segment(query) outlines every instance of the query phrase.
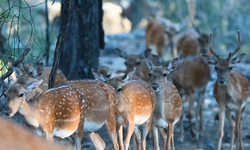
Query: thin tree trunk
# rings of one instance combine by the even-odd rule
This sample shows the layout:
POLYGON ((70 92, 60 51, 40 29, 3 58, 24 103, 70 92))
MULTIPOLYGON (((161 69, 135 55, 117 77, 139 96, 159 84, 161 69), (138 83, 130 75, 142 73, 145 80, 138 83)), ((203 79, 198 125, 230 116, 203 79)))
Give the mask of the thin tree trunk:
POLYGON ((49 56, 50 44, 50 39, 49 30, 50 26, 48 12, 48 2, 47 4, 48 0, 45 0, 45 10, 46 24, 46 46, 45 50, 46 60, 46 66, 50 65, 49 64, 49 58, 50 54, 49 56))
POLYGON ((57 40, 54 56, 54 60, 51 73, 50 72, 49 81, 49 86, 47 87, 51 88, 53 87, 55 80, 57 70, 60 59, 62 48, 65 37, 66 28, 68 23, 70 12, 70 0, 62 0, 62 13, 63 17, 61 19, 62 21, 59 33, 57 40))

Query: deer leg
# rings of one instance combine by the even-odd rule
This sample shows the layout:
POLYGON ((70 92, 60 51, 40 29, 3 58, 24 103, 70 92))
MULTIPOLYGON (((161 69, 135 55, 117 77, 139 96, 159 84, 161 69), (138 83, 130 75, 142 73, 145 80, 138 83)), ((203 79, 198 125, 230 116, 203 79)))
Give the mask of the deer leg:
POLYGON ((116 129, 117 129, 119 144, 120 150, 124 150, 123 139, 123 128, 120 124, 118 127, 118 124, 116 129))
POLYGON ((190 99, 189 100, 189 108, 188 115, 190 126, 190 131, 192 136, 194 137, 196 135, 194 129, 193 131, 192 120, 192 112, 194 104, 195 98, 195 96, 193 92, 189 94, 190 99))
POLYGON ((220 108, 219 115, 219 140, 218 141, 217 150, 220 150, 221 149, 221 145, 222 139, 224 135, 224 124, 225 116, 225 112, 224 108, 220 108))
POLYGON ((158 132, 158 128, 154 126, 152 126, 151 129, 153 140, 154 146, 154 150, 159 150, 160 149, 159 146, 158 132))
POLYGON ((135 128, 135 123, 132 121, 135 119, 131 119, 131 121, 130 121, 128 126, 127 135, 125 141, 125 145, 124 143, 125 147, 125 150, 128 150, 130 142, 130 140, 135 128))
MULTIPOLYGON (((84 121, 81 121, 75 134, 75 142, 76 150, 81 150, 81 144, 83 133, 84 125, 84 121)), ((84 120, 83 118, 82 120, 84 120)))
POLYGON ((239 136, 240 140, 239 138, 240 146, 240 150, 244 150, 244 147, 242 137, 242 116, 240 122, 239 136))
POLYGON ((151 114, 150 118, 146 121, 147 122, 143 124, 142 137, 142 150, 146 150, 146 138, 149 132, 152 125, 153 114, 151 114))
POLYGON ((159 132, 160 132, 163 139, 163 144, 161 145, 163 145, 162 149, 165 149, 167 145, 167 135, 168 137, 167 133, 164 128, 159 128, 159 132))
POLYGON ((49 141, 53 141, 53 136, 54 126, 50 127, 44 127, 43 130, 44 131, 46 135, 46 139, 49 141))
POLYGON ((174 139, 174 132, 173 130, 172 141, 172 150, 175 150, 174 139))
POLYGON ((110 111, 109 115, 106 122, 106 128, 108 132, 108 134, 109 136, 112 141, 114 150, 118 150, 119 148, 117 141, 116 134, 116 120, 115 115, 113 107, 110 111))
POLYGON ((170 150, 171 146, 171 141, 174 128, 174 126, 173 122, 172 122, 168 124, 168 131, 167 144, 167 150, 170 150))
POLYGON ((203 132, 203 108, 205 97, 206 88, 205 86, 201 92, 200 97, 199 101, 200 99, 199 104, 199 109, 200 123, 200 131, 203 132))
POLYGON ((226 111, 226 117, 229 121, 230 123, 231 135, 230 150, 233 150, 234 145, 235 131, 235 121, 233 119, 232 115, 230 111, 226 111))
POLYGON ((239 143, 240 145, 240 139, 239 141, 240 137, 239 136, 240 128, 241 116, 242 118, 241 114, 242 110, 241 107, 242 106, 238 107, 236 114, 236 128, 235 132, 236 144, 236 148, 237 150, 241 150, 242 146, 241 149, 239 143))
MULTIPOLYGON (((134 136, 135 134, 135 139, 137 147, 137 150, 141 150, 141 133, 139 129, 137 128, 139 127, 135 127, 134 134, 135 132, 134 136)), ((134 146, 135 148, 135 145, 134 146)))
POLYGON ((94 143, 96 150, 104 150, 105 148, 105 143, 99 135, 98 133, 94 132, 93 132, 89 134, 89 136, 92 142, 94 143))
POLYGON ((178 140, 178 141, 183 142, 184 140, 184 126, 183 122, 184 124, 183 119, 183 115, 181 115, 180 122, 180 136, 178 140))

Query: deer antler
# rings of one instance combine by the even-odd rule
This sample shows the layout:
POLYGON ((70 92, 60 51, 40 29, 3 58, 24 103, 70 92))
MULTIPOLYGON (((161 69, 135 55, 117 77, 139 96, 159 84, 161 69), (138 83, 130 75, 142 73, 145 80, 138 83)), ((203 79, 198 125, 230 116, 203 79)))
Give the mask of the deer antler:
POLYGON ((238 35, 238 46, 236 50, 232 53, 229 53, 228 59, 229 57, 229 59, 239 51, 241 47, 241 40, 240 31, 239 30, 237 31, 238 35))
POLYGON ((214 35, 210 34, 210 38, 209 39, 210 41, 209 48, 211 52, 214 56, 219 57, 219 55, 215 53, 215 52, 212 48, 212 36, 214 35))

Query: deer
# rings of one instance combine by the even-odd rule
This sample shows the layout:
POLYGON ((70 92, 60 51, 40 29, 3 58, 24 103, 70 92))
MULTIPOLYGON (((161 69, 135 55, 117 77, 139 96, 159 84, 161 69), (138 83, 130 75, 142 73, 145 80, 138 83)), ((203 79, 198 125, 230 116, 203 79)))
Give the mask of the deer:
POLYGON ((174 71, 178 66, 179 59, 178 57, 174 59, 173 59, 166 68, 162 66, 156 66, 149 60, 147 60, 147 64, 149 69, 148 75, 150 76, 150 84, 155 91, 157 99, 156 103, 156 107, 154 111, 154 115, 152 123, 152 128, 151 133, 152 131, 154 145, 154 149, 159 150, 158 133, 158 129, 164 139, 164 148, 169 150, 170 148, 170 143, 172 138, 172 146, 174 150, 174 140, 173 135, 174 127, 179 120, 182 114, 182 100, 177 89, 173 83, 166 80, 169 73, 174 71), (168 132, 165 131, 166 127, 168 132))
POLYGON ((84 133, 86 133, 90 134, 90 137, 96 148, 96 149, 100 150, 105 148, 105 144, 104 142, 96 131, 97 131, 105 124, 106 124, 106 128, 108 132, 108 134, 111 139, 112 140, 114 149, 117 150, 119 149, 116 136, 116 126, 115 113, 116 93, 113 87, 99 80, 72 80, 65 83, 70 84, 80 89, 85 93, 86 93, 88 102, 91 104, 90 107, 92 109, 87 109, 86 111, 85 118, 84 133))
POLYGON ((7 100, 7 106, 5 110, 5 115, 9 117, 14 116, 18 111, 22 114, 27 122, 36 129, 41 128, 46 135, 46 140, 52 141, 54 136, 65 138, 71 136, 73 133, 75 136, 75 144, 77 150, 81 150, 81 142, 83 134, 84 124, 84 119, 87 109, 89 109, 91 104, 88 103, 86 94, 81 90, 71 85, 60 85, 56 87, 43 91, 38 87, 42 83, 42 79, 31 82, 25 85, 18 82, 23 78, 21 76, 16 82, 12 84, 4 94, 7 100), (28 99, 33 99, 32 101, 28 99))
MULTIPOLYGON (((201 56, 197 55, 193 55, 185 58, 180 61, 178 67, 174 72, 170 73, 168 79, 171 80, 178 90, 179 91, 182 98, 184 101, 184 96, 186 96, 185 102, 186 101, 188 100, 189 104, 188 112, 187 116, 189 120, 190 125, 190 129, 191 135, 197 139, 199 139, 199 135, 203 130, 203 105, 205 97, 206 86, 210 78, 210 68, 208 64, 203 60, 201 56), (192 123, 194 104, 195 100, 197 100, 197 106, 195 109, 195 115, 196 123, 195 121, 196 131, 194 129, 192 123)), ((184 115, 182 115, 180 121, 181 125, 181 129, 179 141, 183 143, 184 137, 184 132, 183 119, 184 115)))
MULTIPOLYGON (((14 68, 14 70, 17 76, 20 76, 24 74, 28 74, 33 77, 39 79, 43 79, 43 83, 38 87, 43 90, 47 90, 48 88, 49 76, 52 69, 51 67, 44 67, 42 62, 39 63, 35 65, 31 64, 25 64, 20 66, 16 68, 14 68)), ((56 73, 56 77, 55 79, 54 86, 61 85, 59 84, 64 84, 67 80, 67 79, 64 74, 63 74, 61 70, 58 69, 56 73)))
POLYGON ((104 75, 107 79, 111 78, 112 74, 112 72, 111 68, 110 68, 107 66, 99 66, 98 69, 99 72, 104 75))
POLYGON ((135 66, 136 68, 136 72, 134 76, 133 74, 133 79, 140 79, 146 81, 144 82, 149 82, 148 69, 146 61, 146 58, 150 59, 155 65, 159 65, 161 62, 161 58, 160 58, 156 55, 152 54, 152 50, 151 49, 147 49, 141 54, 132 54, 127 56, 123 51, 117 48, 116 47, 116 51, 117 51, 119 56, 125 59, 125 64, 127 68, 126 73, 132 72, 135 66))
POLYGON ((165 19, 153 18, 155 19, 150 20, 147 25, 145 30, 146 34, 145 41, 146 39, 146 48, 151 49, 153 50, 153 54, 157 55, 162 58, 165 52, 164 53, 164 48, 170 46, 171 50, 172 56, 174 56, 173 43, 172 41, 174 36, 178 34, 179 31, 178 30, 175 26, 172 26, 168 25, 167 21, 163 20, 165 19))
POLYGON ((206 54, 208 52, 209 38, 209 34, 205 32, 201 32, 197 29, 195 30, 189 30, 184 33, 177 41, 176 46, 177 52, 179 55, 182 51, 183 53, 183 58, 185 58, 191 55, 198 55, 202 53, 206 54))
POLYGON ((34 135, 28 131, 27 130, 27 129, 17 125, 15 122, 8 120, 5 118, 0 117, 0 125, 1 123, 0 130, 1 130, 0 135, 0 149, 17 150, 29 150, 27 149, 33 150, 37 149, 42 150, 66 150, 66 148, 60 146, 42 139, 34 135), (14 140, 14 144, 13 142, 14 140))
POLYGON ((237 57, 233 57, 240 49, 241 46, 240 31, 237 31, 238 35, 238 47, 232 52, 230 52, 227 58, 222 58, 213 50, 212 46, 212 34, 210 34, 210 44, 209 49, 215 57, 211 57, 207 55, 202 55, 202 57, 206 63, 213 66, 216 71, 217 75, 217 79, 214 86, 214 96, 218 104, 219 108, 219 138, 217 148, 219 150, 221 147, 222 140, 224 133, 224 125, 225 115, 228 120, 230 124, 231 134, 230 150, 233 150, 234 142, 234 138, 236 138, 236 150, 243 150, 244 148, 242 138, 242 114, 246 107, 247 99, 249 92, 249 87, 248 89, 249 84, 245 76, 240 71, 236 70, 232 70, 234 65, 242 61, 246 55, 246 53, 241 54, 237 57))
POLYGON ((146 137, 151 127, 153 115, 154 110, 156 102, 156 96, 154 91, 151 86, 144 81, 140 80, 131 80, 134 73, 135 73, 135 69, 132 71, 126 74, 121 78, 117 78, 107 79, 101 74, 92 68, 92 72, 95 78, 109 84, 115 88, 116 94, 116 111, 115 109, 116 117, 116 127, 118 135, 119 145, 120 149, 124 149, 125 144, 125 150, 128 150, 132 134, 134 133, 137 145, 137 149, 141 149, 146 150, 146 137), (127 135, 123 145, 123 126, 127 126, 127 135), (138 127, 139 125, 143 125, 142 136, 138 127))

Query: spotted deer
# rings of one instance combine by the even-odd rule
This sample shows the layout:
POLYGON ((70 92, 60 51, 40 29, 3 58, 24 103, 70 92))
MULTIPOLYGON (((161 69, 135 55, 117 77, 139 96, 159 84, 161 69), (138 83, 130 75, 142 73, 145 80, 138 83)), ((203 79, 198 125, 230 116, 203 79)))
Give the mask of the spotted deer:
POLYGON ((172 146, 174 150, 174 140, 173 135, 174 127, 179 120, 182 114, 182 100, 177 89, 174 85, 174 84, 168 81, 167 80, 167 76, 168 74, 176 69, 178 65, 179 58, 174 58, 169 64, 167 68, 160 66, 156 66, 149 60, 147 60, 147 64, 149 69, 150 83, 153 88, 155 91, 157 98, 156 107, 154 111, 154 114, 152 128, 152 132, 154 144, 154 148, 158 150, 159 150, 158 133, 158 129, 164 139, 164 149, 170 149, 170 143, 172 138, 172 146), (168 132, 166 133, 164 129, 168 127, 168 132))
POLYGON ((128 126, 127 135, 125 141, 125 150, 128 150, 132 134, 135 133, 136 140, 137 144, 137 149, 141 149, 146 150, 146 137, 151 127, 153 113, 154 107, 155 109, 156 98, 154 90, 144 81, 140 80, 131 80, 135 70, 132 71, 120 78, 119 79, 115 78, 107 80, 104 76, 97 71, 92 69, 93 74, 96 79, 101 80, 111 85, 115 88, 116 92, 116 127, 118 134, 119 143, 120 149, 124 150, 123 137, 123 126, 128 126), (143 125, 142 138, 140 132, 137 126, 143 125))
POLYGON ((86 94, 79 89, 71 85, 61 85, 50 89, 43 92, 38 87, 42 82, 42 80, 36 80, 26 85, 21 84, 17 81, 11 85, 5 93, 5 97, 7 98, 7 107, 5 111, 5 115, 10 117, 14 116, 18 112, 20 112, 28 123, 35 128, 40 128, 44 131, 46 135, 46 139, 53 140, 53 136, 64 138, 68 137, 75 133, 75 143, 77 150, 81 150, 81 141, 83 134, 84 124, 84 120, 85 114, 87 109, 89 109, 90 105, 86 99, 86 94), (32 102, 27 100, 32 99, 32 102))
POLYGON ((95 132, 100 129, 104 124, 106 124, 106 128, 111 139, 112 140, 114 149, 117 150, 119 149, 116 136, 116 130, 115 109, 116 95, 115 91, 113 87, 99 80, 76 80, 72 81, 68 81, 67 83, 75 86, 82 90, 87 96, 87 100, 90 104, 90 108, 86 110, 84 129, 84 133, 90 133, 90 137, 96 148, 96 149, 100 150, 105 148, 105 144, 99 135, 99 134, 95 132))
POLYGON ((161 62, 161 58, 158 57, 158 56, 151 53, 151 49, 147 49, 141 54, 134 54, 128 55, 123 52, 119 49, 117 47, 116 51, 118 52, 119 56, 125 59, 125 64, 127 68, 126 73, 128 73, 132 71, 136 66, 136 71, 134 77, 133 75, 133 79, 139 79, 143 80, 147 82, 149 82, 148 69, 146 61, 146 58, 151 60, 155 65, 159 65, 161 62))
MULTIPOLYGON (((187 57, 180 61, 178 67, 174 72, 170 73, 169 78, 174 84, 180 93, 181 96, 184 100, 185 95, 189 103, 189 105, 187 117, 189 118, 190 128, 191 135, 194 137, 199 138, 199 133, 203 131, 203 105, 205 96, 206 86, 209 80, 210 76, 210 68, 199 55, 193 55, 187 57), (195 116, 196 122, 195 127, 196 125, 196 132, 194 129, 192 123, 194 104, 195 100, 197 100, 197 106, 195 109, 195 116)), ((184 117, 182 114, 181 120, 181 124, 180 141, 183 142, 184 138, 184 132, 183 117, 184 117)))
POLYGON ((209 48, 211 52, 215 57, 215 58, 206 55, 202 55, 203 59, 210 65, 213 65, 217 73, 217 79, 214 86, 214 96, 219 106, 219 138, 217 148, 219 150, 221 149, 221 144, 224 133, 224 125, 225 115, 228 120, 230 124, 231 132, 231 137, 230 150, 233 150, 234 144, 234 138, 236 138, 236 150, 240 150, 244 149, 243 145, 242 136, 242 114, 245 109, 249 92, 248 88, 249 84, 246 79, 246 78, 240 71, 236 70, 232 70, 234 65, 241 62, 246 55, 246 52, 238 56, 233 58, 233 56, 240 50, 241 42, 240 37, 240 33, 238 30, 238 48, 234 51, 229 53, 228 57, 226 59, 222 58, 213 50, 211 46, 212 40, 212 33, 210 36, 210 46, 209 48))
POLYGON ((208 52, 209 40, 209 34, 205 32, 201 32, 198 30, 190 30, 186 32, 177 40, 176 46, 177 52, 179 55, 182 51, 183 53, 183 58, 185 58, 191 55, 198 55, 202 53, 205 54, 208 52))
POLYGON ((65 148, 60 146, 53 143, 51 143, 40 138, 34 135, 28 131, 24 128, 20 126, 9 120, 0 117, 0 125, 1 123, 0 130, 1 130, 0 135, 0 149, 5 150, 3 149, 12 150, 36 150, 36 149, 43 150, 68 150, 65 148), (13 142, 14 140, 14 144, 13 142))
MULTIPOLYGON (((45 67, 44 68, 43 63, 38 63, 37 65, 27 64, 22 65, 17 68, 14 69, 17 76, 22 76, 20 75, 26 74, 30 75, 30 76, 38 79, 42 79, 43 81, 43 83, 38 87, 43 90, 47 90, 48 88, 49 76, 51 72, 52 67, 45 67)), ((67 80, 67 79, 64 74, 63 74, 61 70, 58 69, 56 73, 56 76, 54 86, 61 85, 59 84, 64 84, 67 80)))
POLYGON ((154 54, 158 55, 159 57, 163 57, 164 53, 165 53, 164 49, 170 45, 172 56, 174 56, 173 45, 173 37, 179 33, 178 29, 174 26, 169 25, 170 21, 166 21, 166 19, 162 19, 162 18, 157 17, 153 19, 149 21, 146 27, 146 38, 145 36, 146 43, 146 47, 152 49, 154 54))

